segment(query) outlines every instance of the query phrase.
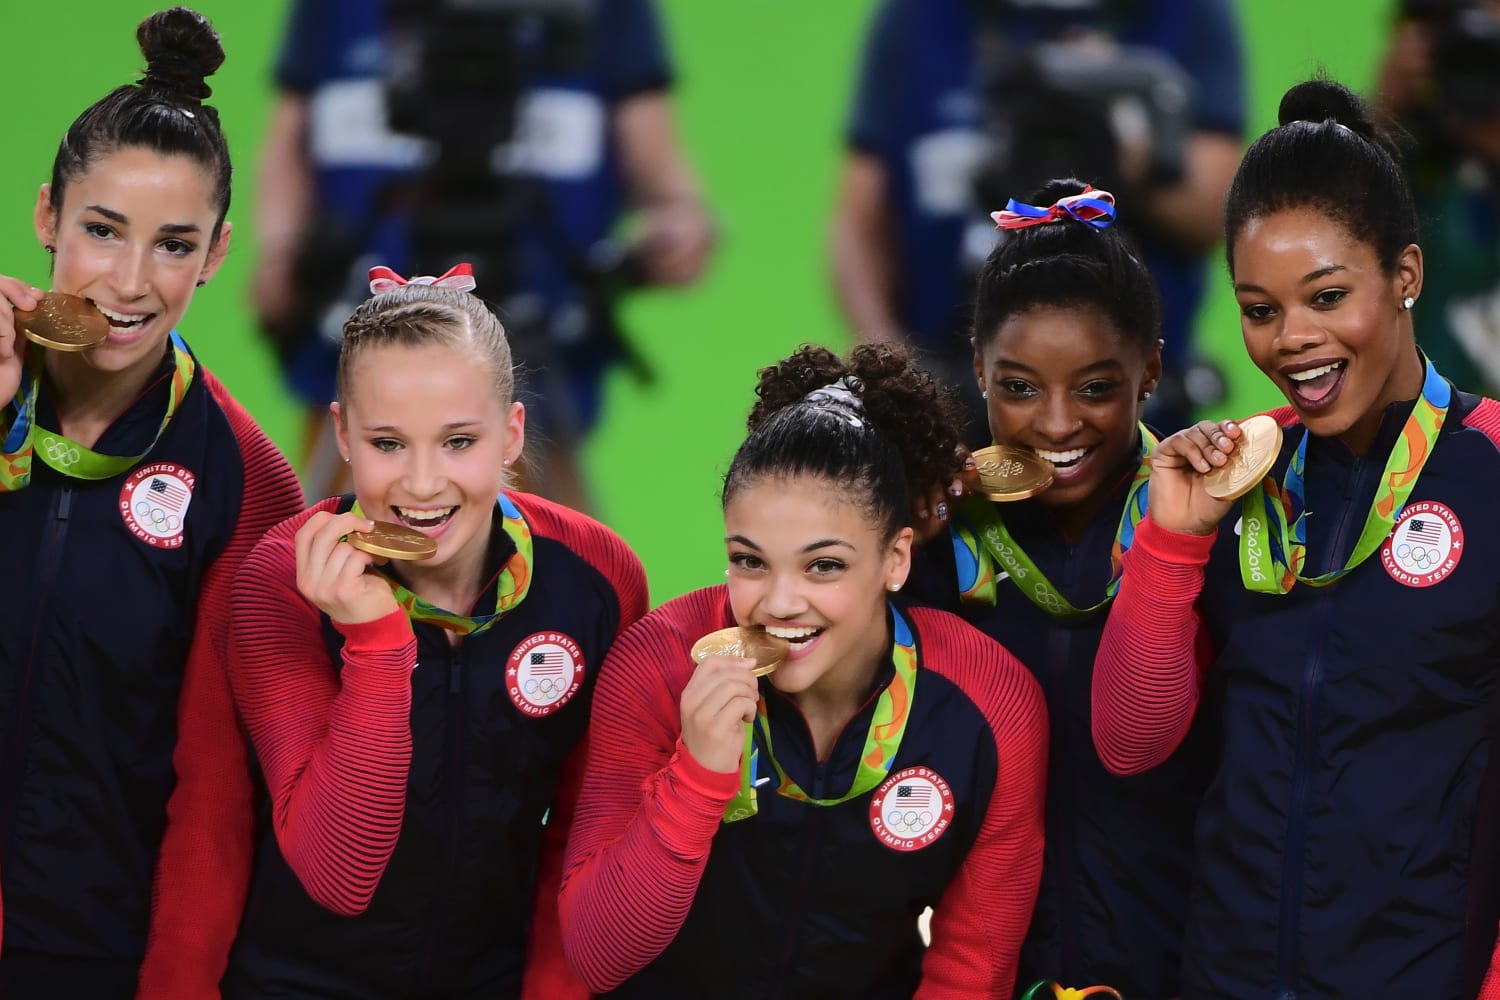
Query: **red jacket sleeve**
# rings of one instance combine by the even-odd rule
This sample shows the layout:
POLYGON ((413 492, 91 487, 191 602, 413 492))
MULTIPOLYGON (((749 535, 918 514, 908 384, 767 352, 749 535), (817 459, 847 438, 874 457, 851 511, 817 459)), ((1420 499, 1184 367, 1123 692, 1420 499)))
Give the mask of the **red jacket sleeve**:
POLYGON ((225 548, 204 573, 178 707, 178 736, 172 759, 177 782, 166 806, 167 822, 154 874, 151 925, 137 990, 141 1000, 188 1000, 219 997, 218 983, 223 974, 248 892, 253 850, 254 793, 244 738, 237 722, 224 669, 227 656, 232 582, 243 561, 268 529, 303 509, 301 490, 290 466, 244 411, 205 373, 238 439, 246 472, 244 492, 234 530, 225 548))
POLYGON ((998 761, 997 780, 979 833, 957 874, 934 909, 930 945, 923 960, 922 979, 914 1000, 966 1000, 973 997, 1012 997, 1020 949, 1027 931, 1039 885, 1043 861, 1048 722, 1045 698, 1028 670, 988 637, 964 626, 957 653, 968 663, 983 664, 982 671, 968 673, 983 690, 974 693, 994 734, 998 761))
POLYGON ((410 675, 416 664, 416 640, 404 612, 397 610, 374 622, 336 626, 344 638, 341 671, 330 661, 321 632, 322 615, 296 590, 293 535, 304 519, 300 518, 270 534, 246 562, 236 583, 229 671, 235 697, 265 776, 272 813, 272 828, 285 859, 314 901, 336 912, 353 916, 367 908, 401 832, 412 747, 410 728, 410 675))
POLYGON ((1115 774, 1127 775, 1145 772, 1169 759, 1188 732, 1200 701, 1203 673, 1213 656, 1196 605, 1215 535, 1199 536, 1170 531, 1157 526, 1148 515, 1137 528, 1135 542, 1125 556, 1121 588, 1110 611, 1096 660, 1092 686, 1092 728, 1095 747, 1104 765, 1115 774))
POLYGON ((1479 994, 1477 1000, 1500 1000, 1500 944, 1497 944, 1497 949, 1491 960, 1490 967, 1485 978, 1479 994))
POLYGON ((678 699, 691 671, 690 640, 659 610, 620 637, 604 664, 594 702, 588 767, 567 855, 561 898, 563 941, 568 960, 585 983, 597 993, 612 989, 656 958, 677 934, 689 911, 725 809, 739 787, 739 774, 712 772, 696 762, 681 744, 678 699))
MULTIPOLYGON (((569 965, 564 953, 559 910, 559 900, 566 846, 571 833, 589 750, 587 737, 572 752, 564 766, 546 826, 539 860, 522 1000, 586 1000, 591 992, 569 965)), ((618 635, 639 620, 650 608, 646 577, 641 561, 623 540, 601 524, 574 511, 530 495, 511 494, 536 529, 562 541, 608 579, 618 600, 618 635)))

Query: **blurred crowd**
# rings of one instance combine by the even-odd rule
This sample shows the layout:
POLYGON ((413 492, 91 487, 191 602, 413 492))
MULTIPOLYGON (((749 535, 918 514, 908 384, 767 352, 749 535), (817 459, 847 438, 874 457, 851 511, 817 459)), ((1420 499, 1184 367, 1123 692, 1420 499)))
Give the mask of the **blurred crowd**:
MULTIPOLYGON (((296 458, 310 499, 346 489, 327 417, 341 322, 364 292, 367 268, 381 262, 407 274, 439 274, 458 259, 474 262, 480 288, 504 320, 522 365, 532 440, 523 485, 577 507, 591 505, 574 456, 600 417, 602 379, 616 365, 645 381, 654 375, 620 327, 618 304, 635 287, 692 285, 710 268, 717 238, 715 219, 673 118, 674 69, 661 12, 651 0, 494 0, 423 7, 405 0, 294 0, 275 67, 278 99, 260 162, 259 250, 252 294, 259 323, 279 357, 287 388, 308 407, 304 448, 296 458)), ((1170 433, 1225 397, 1225 378, 1193 336, 1222 230, 1222 205, 1244 141, 1247 111, 1243 43, 1233 0, 882 0, 872 5, 844 135, 845 160, 830 213, 829 274, 849 334, 859 342, 904 341, 966 401, 972 447, 988 443, 970 338, 972 280, 1000 234, 988 214, 1053 177, 1076 176, 1117 194, 1121 221, 1136 241, 1161 291, 1165 373, 1146 414, 1152 427, 1170 433)), ((1493 0, 1396 0, 1374 99, 1405 131, 1432 274, 1418 333, 1425 349, 1462 388, 1494 392, 1500 381, 1500 226, 1492 177, 1500 155, 1500 15, 1493 0)))

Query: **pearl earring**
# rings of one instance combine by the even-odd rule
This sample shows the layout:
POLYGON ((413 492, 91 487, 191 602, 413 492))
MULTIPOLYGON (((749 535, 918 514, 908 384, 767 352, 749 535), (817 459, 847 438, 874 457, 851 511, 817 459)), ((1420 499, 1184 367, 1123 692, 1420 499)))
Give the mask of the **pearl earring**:
POLYGON ((347 455, 343 455, 345 456, 342 456, 344 462, 347 464, 350 462, 350 457, 347 455))
POLYGON ((981 397, 987 401, 988 395, 987 390, 981 389, 981 397))
POLYGON ((1140 397, 1143 402, 1150 399, 1152 394, 1151 391, 1147 390, 1142 392, 1140 397))
POLYGON ((1403 309, 1410 310, 1414 306, 1415 298, 1411 296, 1406 296, 1403 300, 1403 309))
POLYGON ((888 590, 892 592, 896 592, 900 590, 902 584, 898 583, 888 584, 888 590))

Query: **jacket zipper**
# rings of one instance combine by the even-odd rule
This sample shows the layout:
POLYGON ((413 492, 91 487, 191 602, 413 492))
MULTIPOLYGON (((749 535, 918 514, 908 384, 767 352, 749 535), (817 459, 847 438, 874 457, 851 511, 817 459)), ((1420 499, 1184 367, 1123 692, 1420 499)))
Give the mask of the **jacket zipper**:
MULTIPOLYGON (((1283 861, 1281 917, 1279 923, 1278 961, 1279 1000, 1296 1000, 1295 987, 1304 863, 1302 858, 1307 821, 1307 802, 1315 753, 1314 702, 1322 681, 1323 658, 1321 642, 1310 647, 1304 671, 1294 747, 1294 769, 1283 861)), ((1357 458, 1347 478, 1337 529, 1329 550, 1329 561, 1323 572, 1329 572, 1337 567, 1343 539, 1364 467, 1364 458, 1357 458)), ((1313 617, 1320 625, 1314 634, 1321 635, 1332 603, 1331 585, 1319 588, 1313 617)))
MULTIPOLYGON (((433 895, 434 901, 442 901, 457 881, 465 787, 463 768, 465 728, 464 721, 464 683, 462 645, 452 645, 450 650, 444 733, 444 794, 447 801, 447 837, 445 864, 433 895)), ((429 913, 420 989, 432 989, 435 977, 443 977, 455 971, 438 965, 440 941, 445 931, 443 924, 449 911, 443 903, 437 902, 429 913)), ((441 638, 444 643, 448 642, 445 632, 441 638)))

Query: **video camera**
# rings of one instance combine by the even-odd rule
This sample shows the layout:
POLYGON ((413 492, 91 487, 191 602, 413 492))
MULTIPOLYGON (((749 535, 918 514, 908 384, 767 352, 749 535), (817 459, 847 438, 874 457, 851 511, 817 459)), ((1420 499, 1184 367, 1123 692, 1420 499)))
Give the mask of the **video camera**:
POLYGON ((1500 112, 1500 17, 1481 0, 1401 0, 1401 16, 1428 25, 1431 35, 1430 61, 1435 104, 1443 116, 1461 120, 1488 119, 1500 112))

